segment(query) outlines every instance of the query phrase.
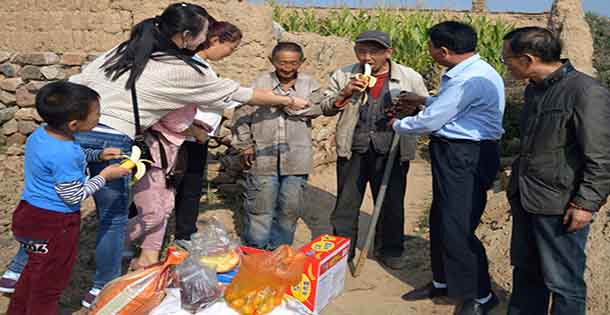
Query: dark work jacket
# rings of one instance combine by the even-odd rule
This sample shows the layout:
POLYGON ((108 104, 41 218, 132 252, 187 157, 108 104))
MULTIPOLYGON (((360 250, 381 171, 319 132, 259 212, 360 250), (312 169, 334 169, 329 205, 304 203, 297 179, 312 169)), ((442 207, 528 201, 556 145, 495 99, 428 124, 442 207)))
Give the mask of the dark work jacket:
MULTIPOLYGON (((392 97, 389 88, 389 75, 383 85, 380 95, 374 97, 369 89, 368 94, 367 102, 361 105, 358 120, 354 132, 352 146, 352 152, 363 154, 371 148, 378 154, 385 155, 389 153, 394 132, 392 129, 387 126, 388 120, 384 110, 392 106, 392 97)), ((413 141, 413 147, 417 143, 413 141)))
POLYGON ((610 92, 594 79, 574 69, 569 61, 565 61, 562 67, 550 75, 541 84, 530 83, 525 90, 525 103, 520 122, 521 144, 519 157, 513 164, 513 171, 507 192, 509 200, 519 199, 526 212, 548 215, 563 215, 571 202, 590 211, 597 211, 605 202, 610 190, 610 92))

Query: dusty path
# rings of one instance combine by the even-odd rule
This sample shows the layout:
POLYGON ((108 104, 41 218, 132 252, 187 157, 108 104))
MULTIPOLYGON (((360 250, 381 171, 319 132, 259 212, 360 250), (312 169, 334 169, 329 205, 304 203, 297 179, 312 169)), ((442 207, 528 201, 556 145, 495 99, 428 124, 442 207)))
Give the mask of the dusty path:
MULTIPOLYGON (((385 268, 374 260, 369 259, 360 277, 354 279, 350 274, 347 278, 345 292, 321 313, 324 315, 377 314, 397 315, 414 314, 451 314, 454 307, 450 305, 437 305, 429 301, 412 302, 408 303, 401 300, 400 296, 405 292, 428 282, 431 278, 431 273, 428 261, 429 253, 429 247, 425 227, 420 227, 420 222, 425 222, 431 200, 431 176, 429 164, 423 161, 412 162, 409 172, 407 188, 407 197, 405 201, 406 216, 405 233, 407 239, 405 243, 406 249, 405 255, 409 265, 404 270, 396 271, 385 268)), ((333 205, 336 192, 336 182, 334 168, 321 170, 311 178, 311 185, 330 194, 328 203, 333 205)), ((360 224, 360 241, 358 246, 362 245, 373 207, 373 199, 368 191, 362 209, 360 224)))
MULTIPOLYGON (((399 297, 404 292, 427 282, 431 277, 428 261, 428 241, 425 237, 425 229, 420 229, 419 224, 427 213, 431 197, 431 182, 429 165, 424 161, 413 162, 409 173, 406 203, 406 223, 405 229, 408 267, 399 272, 387 270, 374 260, 369 260, 360 278, 347 277, 344 293, 323 311, 321 315, 375 314, 450 314, 453 307, 433 304, 429 301, 410 303, 403 302, 399 297)), ((296 249, 308 242, 312 236, 329 231, 328 215, 334 206, 336 193, 336 181, 334 165, 318 170, 311 178, 306 197, 306 219, 299 221, 295 243, 296 249)), ((94 264, 95 220, 92 214, 92 207, 90 202, 84 214, 78 264, 72 278, 70 287, 62 298, 62 314, 84 314, 78 303, 90 282, 94 264)), ((202 204, 201 218, 212 216, 220 218, 230 229, 234 228, 235 214, 226 204, 216 203, 212 205, 202 204)), ((0 264, 7 264, 16 247, 6 230, 0 238, 0 242, 5 250, 0 253, 0 264)), ((368 191, 362 209, 360 225, 362 243, 373 207, 373 201, 368 191)), ((0 298, 0 313, 4 312, 8 303, 8 298, 4 296, 0 298)), ((20 188, 19 184, 5 187, 18 195, 20 188)), ((20 176, 19 169, 16 165, 10 169, 14 172, 11 176, 20 176)), ((7 205, 17 198, 8 198, 7 205)))
MULTIPOLYGON (((432 310, 433 306, 430 302, 408 304, 399 299, 401 293, 415 286, 426 282, 429 276, 427 264, 427 242, 415 231, 430 202, 430 172, 427 162, 417 162, 412 164, 409 174, 408 190, 406 203, 407 221, 405 232, 411 238, 406 242, 409 265, 404 272, 391 272, 386 270, 373 260, 368 261, 361 276, 356 279, 348 276, 344 293, 323 311, 323 315, 356 314, 447 314, 445 309, 432 310)), ((307 190, 307 202, 305 212, 310 214, 305 221, 299 220, 295 244, 297 248, 309 241, 312 235, 327 232, 329 228, 328 216, 334 205, 336 193, 336 182, 334 166, 320 169, 310 178, 310 186, 307 190)), ((70 288, 62 298, 62 314, 83 314, 79 307, 79 300, 91 279, 91 275, 94 265, 93 255, 95 235, 94 219, 89 206, 87 214, 83 224, 78 265, 72 279, 70 288)), ((230 229, 234 228, 234 212, 222 204, 202 205, 202 218, 213 216, 220 218, 230 229)), ((0 253, 0 263, 6 264, 17 248, 8 235, 3 235, 1 241, 5 250, 0 253)), ((361 230, 364 235, 374 203, 368 192, 364 202, 361 220, 361 230)), ((0 313, 4 312, 8 301, 7 297, 0 297, 0 313)))
MULTIPOLYGON (((373 260, 369 260, 359 279, 348 275, 344 292, 322 311, 322 315, 374 314, 378 315, 409 314, 423 315, 432 314, 452 314, 454 306, 448 305, 437 305, 430 301, 404 302, 399 298, 404 292, 428 282, 431 276, 429 264, 429 244, 425 227, 420 227, 420 222, 424 222, 431 199, 431 179, 429 166, 425 161, 413 162, 409 174, 406 203, 407 222, 405 227, 407 268, 399 272, 387 270, 373 260)), ((502 301, 501 305, 491 315, 505 314, 507 293, 510 289, 511 271, 508 256, 511 223, 507 205, 503 193, 490 193, 488 206, 478 233, 487 249, 494 286, 502 301)), ((589 287, 588 315, 610 315, 610 300, 607 285, 610 280, 608 265, 610 258, 610 218, 606 210, 599 214, 591 232, 587 276, 589 287)), ((299 222, 295 244, 297 248, 309 241, 311 237, 329 230, 328 215, 333 208, 336 194, 336 182, 334 166, 317 170, 310 178, 310 184, 306 193, 306 218, 299 222)), ((86 314, 79 306, 80 299, 91 283, 94 266, 95 220, 90 201, 84 208, 78 262, 72 277, 70 287, 61 299, 61 314, 86 314)), ((9 232, 11 211, 19 199, 22 183, 21 159, 0 157, 0 244, 3 249, 0 253, 0 268, 4 268, 15 251, 16 245, 9 232)), ((200 219, 210 216, 219 217, 230 229, 234 229, 235 215, 230 202, 224 203, 218 202, 210 204, 202 202, 200 219)), ((363 240, 373 206, 370 194, 366 195, 361 214, 361 240, 363 240)), ((4 296, 0 296, 0 314, 4 314, 9 300, 4 296)))

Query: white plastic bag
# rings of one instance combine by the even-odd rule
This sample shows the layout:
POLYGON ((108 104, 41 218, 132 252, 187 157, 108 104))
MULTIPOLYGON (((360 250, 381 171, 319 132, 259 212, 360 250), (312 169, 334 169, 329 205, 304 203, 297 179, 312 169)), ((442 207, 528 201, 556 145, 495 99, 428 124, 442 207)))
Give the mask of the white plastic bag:
POLYGON ((211 268, 215 268, 217 273, 225 273, 230 271, 237 267, 240 261, 240 255, 239 242, 229 234, 223 224, 218 220, 213 217, 205 221, 203 228, 198 233, 191 235, 191 245, 188 250, 192 258, 201 264, 211 268))
POLYGON ((239 242, 232 237, 221 222, 217 218, 211 217, 204 222, 204 225, 200 232, 192 235, 191 238, 191 247, 189 251, 193 257, 225 255, 228 252, 236 250, 239 246, 239 242))
MULTIPOLYGON (((167 289, 166 292, 167 293, 166 297, 161 304, 151 311, 149 315, 192 315, 180 307, 180 302, 181 298, 179 289, 167 289)), ((283 303, 272 311, 269 315, 313 315, 302 303, 290 296, 286 296, 283 303)), ((219 301, 196 313, 196 315, 238 315, 238 313, 232 309, 223 301, 219 301)))

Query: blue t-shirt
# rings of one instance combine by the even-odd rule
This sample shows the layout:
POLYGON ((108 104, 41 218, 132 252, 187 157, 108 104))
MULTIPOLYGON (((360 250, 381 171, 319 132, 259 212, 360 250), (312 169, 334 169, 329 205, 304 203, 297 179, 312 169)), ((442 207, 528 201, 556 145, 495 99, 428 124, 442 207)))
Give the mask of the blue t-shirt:
POLYGON ((86 180, 85 170, 86 166, 86 160, 82 148, 73 141, 66 141, 57 139, 48 134, 44 127, 39 127, 28 138, 25 149, 24 170, 25 184, 22 199, 34 206, 56 212, 68 213, 80 211, 80 204, 68 205, 62 200, 55 190, 55 184, 78 181, 84 184, 86 180))

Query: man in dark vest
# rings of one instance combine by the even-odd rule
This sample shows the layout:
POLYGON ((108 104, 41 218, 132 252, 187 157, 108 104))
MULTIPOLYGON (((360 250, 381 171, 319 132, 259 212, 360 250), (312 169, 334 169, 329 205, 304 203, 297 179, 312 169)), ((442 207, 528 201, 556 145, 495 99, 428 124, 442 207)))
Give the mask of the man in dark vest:
MULTIPOLYGON (((390 37, 387 33, 376 31, 367 31, 357 36, 354 50, 358 63, 347 66, 337 70, 332 74, 329 86, 320 104, 324 115, 331 116, 339 114, 336 132, 338 195, 336 205, 331 217, 334 234, 351 238, 349 260, 354 258, 357 241, 359 213, 367 183, 371 184, 371 190, 375 200, 379 190, 394 133, 387 125, 387 119, 385 113, 392 105, 392 99, 398 97, 401 91, 407 91, 423 96, 428 95, 422 76, 410 68, 398 64, 391 60, 393 50, 390 37)), ((403 136, 400 141, 400 154, 393 163, 393 167, 376 232, 375 245, 375 254, 388 268, 401 269, 406 265, 403 258, 404 202, 409 161, 414 158, 417 138, 413 136, 403 136)))

